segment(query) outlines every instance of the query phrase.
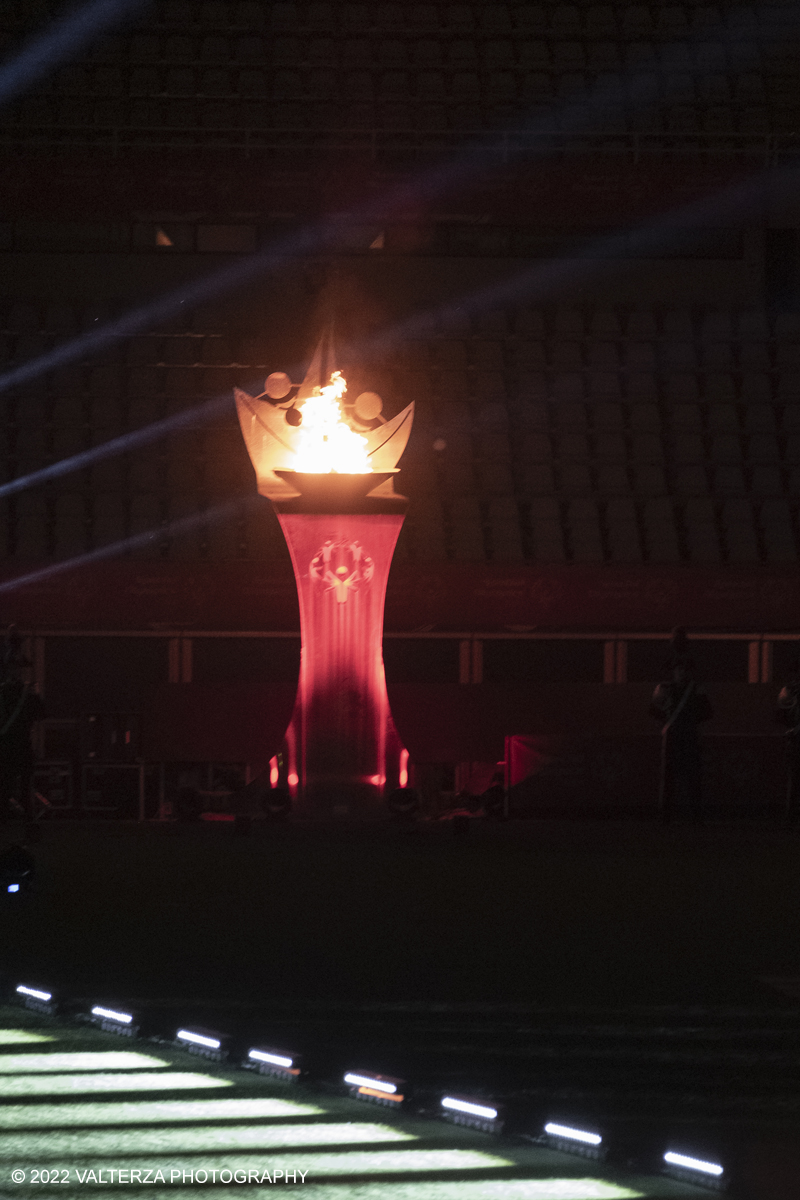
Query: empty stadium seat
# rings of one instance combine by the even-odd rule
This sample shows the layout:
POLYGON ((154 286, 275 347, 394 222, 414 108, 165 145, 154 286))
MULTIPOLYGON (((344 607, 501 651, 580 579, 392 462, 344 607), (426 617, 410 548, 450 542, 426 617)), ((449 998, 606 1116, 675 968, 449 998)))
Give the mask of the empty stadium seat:
MULTIPOLYGON (((617 373, 592 371, 588 378, 588 395, 591 400, 617 400, 621 398, 622 390, 620 377, 617 373)), ((635 397, 638 393, 636 379, 629 379, 629 394, 635 397)))
POLYGON ((642 371, 653 371, 657 365, 656 346, 652 341, 636 340, 630 338, 624 346, 623 351, 625 365, 629 370, 642 371))
POLYGON ((645 500, 642 510, 646 557, 651 561, 673 562, 681 557, 677 525, 673 501, 665 496, 645 500))
POLYGON ((759 340, 747 340, 743 334, 743 340, 739 342, 738 349, 739 365, 743 370, 764 371, 769 371, 771 364, 771 347, 767 341, 759 340))
POLYGON ((455 559, 465 561, 482 560, 485 556, 481 511, 477 500, 474 496, 462 495, 453 498, 448 505, 449 511, 449 522, 455 559))
POLYGON ((492 561, 517 560, 523 558, 523 552, 519 510, 516 501, 509 497, 499 497, 489 502, 488 509, 488 516, 492 561))
POLYGON ((683 373, 669 375, 665 378, 663 384, 664 395, 668 405, 682 411, 694 408, 697 412, 697 420, 699 424, 699 409, 696 402, 699 398, 699 383, 697 374, 683 373))
POLYGON ((633 311, 628 315, 626 333, 629 338, 652 339, 657 336, 657 324, 655 314, 651 311, 633 311))
POLYGON ((744 429, 750 432, 774 433, 777 427, 774 407, 770 404, 748 403, 744 409, 744 429))
POLYGON ((749 489, 754 496, 758 497, 783 495, 784 489, 782 473, 777 464, 768 465, 756 460, 750 471, 750 485, 749 489))
POLYGON ((42 560, 50 554, 50 512, 46 498, 39 492, 23 492, 16 496, 14 501, 15 517, 12 535, 12 543, 16 557, 25 560, 42 560))
POLYGON ((562 372, 552 374, 551 380, 551 389, 553 397, 560 408, 574 412, 583 407, 580 402, 584 399, 585 379, 584 374, 580 371, 562 372))
POLYGON ((559 506, 555 498, 542 496, 533 498, 530 503, 529 515, 533 544, 534 559, 541 561, 563 561, 566 557, 564 534, 559 506))
POLYGON ((604 556, 599 512, 595 501, 587 497, 573 500, 567 505, 567 526, 572 556, 576 562, 591 562, 602 561, 604 556))
POLYGON ((760 556, 751 503, 746 498, 726 499, 722 506, 722 524, 726 539, 728 559, 733 562, 757 562, 760 556))
POLYGON ((741 376, 740 396, 743 402, 749 407, 755 405, 763 407, 763 402, 769 402, 772 397, 772 382, 769 375, 764 372, 750 372, 744 371, 741 376))
POLYGON ((797 563, 797 546, 792 525, 791 509, 785 499, 778 500, 766 500, 760 505, 759 524, 768 562, 797 563))
POLYGON ((88 548, 88 515, 85 497, 79 493, 66 491, 56 496, 54 507, 54 533, 55 555, 59 558, 69 558, 83 554, 88 548))
POLYGON ((708 498, 692 497, 686 501, 684 509, 684 521, 687 546, 691 561, 699 563, 715 563, 721 561, 722 555, 719 531, 717 526, 713 503, 708 498))

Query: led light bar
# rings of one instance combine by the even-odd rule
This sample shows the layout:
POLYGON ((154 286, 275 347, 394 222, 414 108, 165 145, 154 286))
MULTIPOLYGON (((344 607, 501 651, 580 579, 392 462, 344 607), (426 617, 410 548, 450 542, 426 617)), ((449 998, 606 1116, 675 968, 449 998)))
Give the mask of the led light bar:
POLYGON ((545 1132, 551 1135, 563 1137, 569 1140, 574 1140, 583 1143, 587 1143, 595 1146, 602 1144, 602 1137, 596 1134, 555 1123, 548 1123, 545 1127, 545 1132))
POLYGON ((32 988, 24 985, 20 985, 16 987, 16 992, 21 995, 45 1002, 50 1002, 52 999, 52 994, 41 990, 32 988))
POLYGON ((200 1046, 217 1050, 221 1049, 221 1044, 220 1040, 186 1030, 179 1030, 176 1035, 177 1038, 200 1046))
POLYGON ((724 1169, 721 1165, 693 1158, 693 1157, 673 1152, 666 1152, 664 1155, 664 1161, 672 1165, 680 1166, 710 1175, 719 1177, 723 1174, 724 1169))
POLYGON ((228 1057, 228 1050, 226 1044, 229 1039, 223 1035, 210 1030, 194 1029, 179 1029, 174 1037, 176 1041, 183 1049, 214 1061, 222 1061, 228 1057))
POLYGON ((498 1113, 496 1109, 449 1097, 444 1097, 441 1102, 442 1106, 446 1108, 476 1116, 489 1120, 497 1119, 498 1113))
POLYGON ((399 1107, 405 1099, 404 1091, 405 1085, 404 1081, 383 1075, 366 1072, 348 1072, 344 1077, 344 1081, 348 1086, 351 1097, 368 1102, 391 1107, 399 1107))
POLYGON ((25 985, 20 984, 15 989, 16 994, 21 997, 26 1008, 47 1015, 53 1015, 57 1008, 57 1002, 51 992, 25 985))
POLYGON ((273 1049, 251 1048, 243 1065, 251 1067, 255 1066, 259 1073, 281 1078, 291 1082, 297 1080, 301 1073, 296 1056, 287 1052, 283 1052, 273 1049))
POLYGON ((18 893, 20 890, 20 883, 12 883, 7 886, 7 893, 18 893))
POLYGON ((91 1009, 91 1013, 96 1016, 127 1025, 133 1021, 132 1014, 123 1013, 97 1005, 91 1009))
POLYGON ((479 1129, 485 1132, 497 1133, 502 1130, 503 1118, 498 1108, 487 1104, 480 1103, 475 1100, 462 1097, 444 1096, 441 1100, 442 1116, 456 1124, 479 1129))
POLYGON ((718 1191, 727 1191, 729 1181, 724 1168, 721 1164, 697 1158, 693 1156, 673 1151, 666 1151, 663 1156, 665 1165, 663 1172, 684 1182, 690 1182, 696 1186, 704 1187, 718 1191))
POLYGON ((552 1121, 545 1124, 542 1135, 538 1140, 560 1151, 595 1160, 603 1160, 607 1157, 608 1149, 601 1134, 559 1122, 552 1121))
POLYGON ((265 1052, 252 1048, 249 1052, 248 1057, 257 1061, 285 1068, 290 1068, 293 1064, 292 1058, 265 1052))

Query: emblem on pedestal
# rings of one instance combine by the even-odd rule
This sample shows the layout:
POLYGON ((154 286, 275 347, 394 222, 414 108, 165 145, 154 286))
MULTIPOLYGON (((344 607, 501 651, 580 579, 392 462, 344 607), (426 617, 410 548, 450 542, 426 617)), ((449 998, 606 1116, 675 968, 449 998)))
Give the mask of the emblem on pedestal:
POLYGON ((357 591, 362 586, 371 582, 374 572, 374 564, 372 559, 364 550, 358 541, 335 541, 331 539, 322 546, 310 563, 309 574, 312 580, 323 584, 328 591, 333 591, 337 603, 345 603, 352 591, 357 591))

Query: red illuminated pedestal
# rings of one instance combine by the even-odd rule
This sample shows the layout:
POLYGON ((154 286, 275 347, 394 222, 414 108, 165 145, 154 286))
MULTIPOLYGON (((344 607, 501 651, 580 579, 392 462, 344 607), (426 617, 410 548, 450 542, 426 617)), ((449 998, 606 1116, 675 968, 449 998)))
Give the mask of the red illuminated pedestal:
POLYGON ((391 473, 307 475, 281 471, 276 472, 302 494, 297 498, 273 501, 291 554, 299 596, 302 647, 299 685, 294 714, 287 736, 289 782, 300 812, 346 816, 377 812, 381 795, 399 785, 401 746, 392 722, 385 682, 382 651, 384 601, 391 560, 407 507, 406 498, 393 494, 372 497, 366 493, 384 483, 391 473))

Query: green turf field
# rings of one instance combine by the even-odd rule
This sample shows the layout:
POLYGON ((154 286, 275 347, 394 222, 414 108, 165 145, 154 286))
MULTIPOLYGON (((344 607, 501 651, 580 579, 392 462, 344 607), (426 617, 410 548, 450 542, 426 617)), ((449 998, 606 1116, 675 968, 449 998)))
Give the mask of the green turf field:
POLYGON ((59 1023, 13 1008, 0 1009, 0 1196, 42 1200, 69 1195, 102 1198, 131 1193, 159 1198, 203 1194, 218 1198, 264 1196, 289 1187, 312 1200, 636 1200, 701 1197, 704 1192, 666 1179, 619 1175, 580 1159, 436 1122, 408 1118, 344 1098, 325 1096, 212 1064, 184 1052, 59 1023))

